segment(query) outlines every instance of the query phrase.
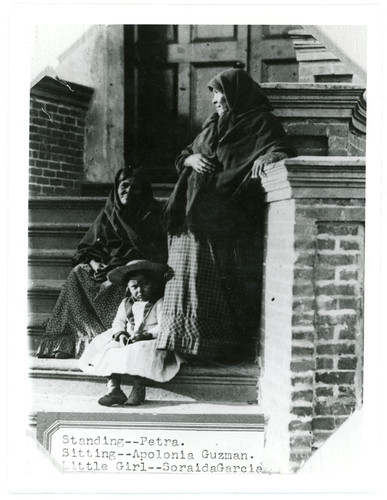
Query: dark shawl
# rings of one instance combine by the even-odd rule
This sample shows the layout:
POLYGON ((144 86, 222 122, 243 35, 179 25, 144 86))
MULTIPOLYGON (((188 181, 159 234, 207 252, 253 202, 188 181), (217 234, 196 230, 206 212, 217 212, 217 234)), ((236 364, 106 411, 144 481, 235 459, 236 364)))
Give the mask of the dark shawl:
POLYGON ((229 69, 215 76, 208 84, 210 90, 216 89, 225 95, 229 110, 220 116, 216 113, 212 114, 204 123, 201 131, 195 139, 176 159, 176 167, 180 176, 166 207, 166 223, 168 231, 172 234, 179 234, 189 228, 195 235, 203 230, 211 234, 219 230, 227 237, 239 227, 242 231, 244 215, 240 205, 246 185, 251 177, 251 171, 254 161, 258 158, 276 153, 283 157, 291 156, 295 154, 289 144, 287 135, 279 119, 272 114, 272 107, 260 87, 243 69, 229 69), (215 159, 218 165, 218 171, 210 174, 200 174, 190 167, 185 167, 184 162, 188 155, 201 153, 215 159))
POLYGON ((106 271, 135 259, 145 259, 156 262, 167 262, 167 245, 166 236, 162 228, 161 219, 161 208, 159 204, 153 197, 151 185, 141 169, 137 168, 131 171, 130 178, 134 179, 129 194, 128 205, 124 206, 120 202, 117 191, 120 182, 121 170, 116 175, 113 188, 104 207, 81 241, 72 262, 73 267, 80 263, 88 262, 93 259, 109 265, 106 271))

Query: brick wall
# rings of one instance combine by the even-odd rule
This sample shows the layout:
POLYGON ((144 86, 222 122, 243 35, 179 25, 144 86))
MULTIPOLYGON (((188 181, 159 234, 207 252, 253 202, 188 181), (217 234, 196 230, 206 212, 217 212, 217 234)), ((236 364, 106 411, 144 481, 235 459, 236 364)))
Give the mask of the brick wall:
POLYGON ((65 92, 70 92, 69 88, 51 78, 42 79, 31 91, 30 106, 30 141, 29 164, 29 189, 31 195, 78 195, 81 191, 81 183, 83 179, 83 164, 86 109, 83 98, 78 101, 79 87, 72 84, 70 97, 65 92))
POLYGON ((364 228, 363 223, 358 221, 364 220, 364 200, 347 200, 315 199, 311 200, 299 200, 296 205, 294 276, 292 307, 291 404, 291 420, 289 424, 290 441, 292 445, 290 457, 291 462, 295 468, 310 456, 354 410, 361 400, 362 334, 363 250, 364 228))
POLYGON ((321 159, 315 158, 296 158, 269 167, 262 181, 267 201, 267 220, 265 240, 265 265, 261 354, 262 376, 260 382, 260 401, 268 421, 266 432, 267 441, 265 463, 270 471, 282 471, 297 470, 311 455, 360 404, 362 399, 363 317, 364 197, 364 160, 352 158, 321 159))
POLYGON ((323 118, 313 120, 306 118, 302 119, 283 119, 283 125, 287 132, 291 137, 294 145, 298 152, 299 156, 305 155, 312 156, 345 156, 349 155, 348 136, 349 122, 343 123, 338 120, 327 120, 323 118))
MULTIPOLYGON (((316 370, 314 385, 313 438, 313 446, 317 447, 324 442, 331 432, 341 424, 361 400, 361 385, 362 345, 363 286, 364 224, 357 222, 322 222, 317 224, 317 243, 315 269, 316 274, 315 282, 316 309, 315 314, 316 340, 315 344, 316 370)), ((352 210, 364 211, 362 206, 350 206, 352 210)), ((341 206, 335 206, 336 210, 342 210, 341 206)), ((330 205, 331 210, 335 207, 330 205)))

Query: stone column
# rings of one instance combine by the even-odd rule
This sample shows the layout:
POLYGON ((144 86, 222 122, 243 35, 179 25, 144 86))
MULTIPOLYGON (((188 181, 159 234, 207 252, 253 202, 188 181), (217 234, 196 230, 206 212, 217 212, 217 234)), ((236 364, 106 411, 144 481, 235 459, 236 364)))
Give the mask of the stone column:
POLYGON ((363 342, 363 289, 365 166, 364 157, 298 157, 267 166, 261 183, 266 194, 266 216, 261 356, 260 402, 267 419, 265 455, 266 470, 273 472, 290 472, 298 469, 310 456, 361 403, 363 342))
POLYGON ((86 129, 84 155, 84 181, 92 183, 111 183, 114 179, 115 173, 124 166, 124 32, 123 25, 93 25, 83 36, 58 58, 57 75, 62 80, 88 86, 95 89, 88 113, 86 117, 86 129))

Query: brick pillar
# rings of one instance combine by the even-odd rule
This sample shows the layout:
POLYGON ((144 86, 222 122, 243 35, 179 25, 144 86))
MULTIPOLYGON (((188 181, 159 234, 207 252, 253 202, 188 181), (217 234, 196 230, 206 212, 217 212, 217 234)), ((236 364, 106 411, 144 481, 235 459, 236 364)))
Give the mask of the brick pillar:
POLYGON ((84 143, 86 128, 85 118, 93 92, 90 88, 45 76, 35 85, 31 88, 30 97, 29 188, 30 195, 80 195, 82 182, 84 177, 84 143))
POLYGON ((268 166, 262 180, 267 206, 266 218, 261 356, 260 403, 267 417, 265 460, 267 470, 278 472, 296 471, 310 456, 361 403, 363 340, 363 280, 365 163, 363 158, 345 157, 299 157, 268 166))

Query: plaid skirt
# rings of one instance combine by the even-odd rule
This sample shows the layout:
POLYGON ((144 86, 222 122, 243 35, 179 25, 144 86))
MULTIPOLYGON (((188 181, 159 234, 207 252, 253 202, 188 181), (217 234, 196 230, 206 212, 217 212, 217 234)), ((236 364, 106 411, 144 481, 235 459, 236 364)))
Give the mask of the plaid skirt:
POLYGON ((243 325, 246 318, 246 284, 242 268, 238 263, 240 258, 237 247, 232 241, 217 243, 206 240, 198 240, 190 233, 169 237, 169 265, 173 270, 173 278, 166 284, 163 313, 157 347, 177 352, 183 355, 188 355, 211 360, 236 358, 251 348, 251 330, 248 335, 243 325))
POLYGON ((54 308, 53 313, 46 327, 45 335, 36 353, 37 357, 46 358, 54 357, 59 352, 70 357, 79 358, 83 352, 85 347, 96 336, 110 328, 117 312, 119 306, 125 295, 126 287, 114 285, 107 281, 101 283, 93 280, 93 271, 88 264, 79 264, 69 274, 54 308))

